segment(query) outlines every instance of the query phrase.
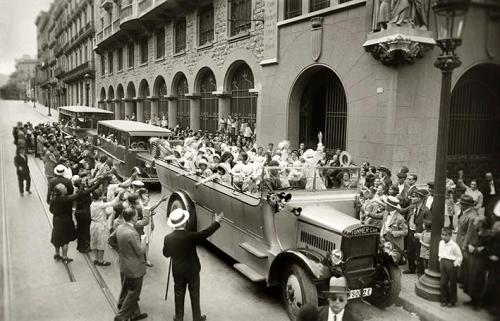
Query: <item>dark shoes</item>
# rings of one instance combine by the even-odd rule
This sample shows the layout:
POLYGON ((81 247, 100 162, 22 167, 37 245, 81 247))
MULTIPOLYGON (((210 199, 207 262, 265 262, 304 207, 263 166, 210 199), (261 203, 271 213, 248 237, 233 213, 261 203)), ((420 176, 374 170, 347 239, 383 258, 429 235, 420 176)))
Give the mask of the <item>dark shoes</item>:
POLYGON ((110 266, 111 264, 110 262, 106 261, 101 261, 95 260, 93 261, 94 265, 103 266, 110 266))
POLYGON ((68 257, 64 258, 63 256, 62 259, 63 263, 67 264, 73 261, 73 259, 68 257))
POLYGON ((440 305, 442 307, 447 307, 448 305, 449 304, 445 302, 441 302, 440 305))
POLYGON ((55 254, 55 255, 53 256, 54 260, 58 261, 63 259, 62 258, 59 254, 55 254))
POLYGON ((90 252, 91 250, 88 248, 84 248, 86 249, 77 249, 80 253, 85 254, 90 252))
POLYGON ((131 321, 141 320, 147 318, 148 316, 148 314, 146 313, 142 313, 137 316, 133 318, 131 318, 131 321))
POLYGON ((413 270, 406 270, 401 273, 405 274, 415 274, 415 271, 413 270))

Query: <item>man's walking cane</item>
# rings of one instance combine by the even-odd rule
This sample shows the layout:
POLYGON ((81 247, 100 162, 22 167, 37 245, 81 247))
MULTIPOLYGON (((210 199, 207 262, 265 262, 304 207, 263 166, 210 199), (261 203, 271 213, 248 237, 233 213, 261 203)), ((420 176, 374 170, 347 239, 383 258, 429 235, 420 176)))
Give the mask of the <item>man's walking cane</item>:
POLYGON ((171 269, 172 263, 172 258, 170 258, 168 273, 167 279, 167 283, 166 287, 165 296, 164 300, 166 301, 168 296, 168 292, 170 280, 171 269))

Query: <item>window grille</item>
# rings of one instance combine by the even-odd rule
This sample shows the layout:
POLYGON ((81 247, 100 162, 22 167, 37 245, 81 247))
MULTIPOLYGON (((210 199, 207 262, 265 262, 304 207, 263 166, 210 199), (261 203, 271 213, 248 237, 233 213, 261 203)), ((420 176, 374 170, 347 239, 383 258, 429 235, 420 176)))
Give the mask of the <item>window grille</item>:
POLYGON ((251 28, 252 8, 252 4, 251 0, 230 0, 230 35, 233 36, 245 32, 251 28))
POLYGON ((256 95, 249 92, 249 89, 254 89, 254 80, 253 75, 247 64, 243 64, 234 71, 231 84, 231 102, 230 111, 232 116, 238 116, 242 122, 248 122, 253 131, 255 128, 256 117, 257 99, 256 95))
POLYGON ((186 48, 186 22, 185 18, 181 20, 180 20, 176 23, 174 27, 175 43, 174 51, 175 53, 179 53, 185 50, 186 48))
POLYGON ((206 71, 201 80, 200 89, 201 98, 200 103, 200 130, 206 130, 210 132, 215 132, 218 128, 218 98, 211 93, 217 89, 214 74, 210 71, 206 71))
MULTIPOLYGON (((104 75, 105 75, 105 56, 103 55, 102 54, 100 58, 101 62, 101 74, 104 75)), ((73 65, 73 63, 70 64, 73 65)))
POLYGON ((199 16, 198 22, 199 24, 198 28, 199 32, 199 45, 203 45, 212 42, 214 38, 214 12, 213 7, 214 6, 210 5, 200 11, 199 16))
POLYGON ((148 59, 148 38, 145 38, 141 40, 140 45, 141 59, 141 63, 147 63, 148 59))
POLYGON ((302 14, 302 0, 286 0, 285 5, 285 19, 289 19, 298 16, 302 14))
POLYGON ((123 49, 121 48, 120 47, 117 51, 117 59, 118 69, 119 71, 123 69, 123 49))
POLYGON ((132 43, 128 45, 128 67, 133 67, 135 62, 134 44, 132 43))
POLYGON ((188 92, 188 85, 186 77, 183 74, 177 82, 177 89, 176 93, 178 98, 177 101, 177 122, 181 122, 180 123, 184 129, 190 126, 190 100, 185 96, 188 92))
POLYGON ((310 0, 310 12, 311 12, 319 10, 326 8, 330 6, 330 0, 310 0))
POLYGON ((159 96, 158 115, 157 115, 161 120, 162 116, 168 117, 168 102, 166 98, 165 97, 167 94, 167 88, 165 82, 164 82, 160 85, 159 92, 159 96))
POLYGON ((109 68, 108 73, 111 74, 112 74, 114 69, 113 62, 113 52, 109 52, 108 55, 108 62, 109 68))
POLYGON ((158 30, 156 34, 156 58, 159 59, 164 57, 165 49, 165 32, 163 28, 162 28, 158 30))

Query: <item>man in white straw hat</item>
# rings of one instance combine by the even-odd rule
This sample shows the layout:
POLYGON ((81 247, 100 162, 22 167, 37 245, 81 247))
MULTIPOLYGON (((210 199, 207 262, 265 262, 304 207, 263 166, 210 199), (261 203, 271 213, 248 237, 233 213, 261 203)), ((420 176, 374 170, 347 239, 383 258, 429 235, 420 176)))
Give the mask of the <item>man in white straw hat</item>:
POLYGON ((174 321, 182 321, 184 317, 184 303, 186 288, 187 285, 189 289, 194 321, 202 321, 206 320, 206 316, 201 314, 200 301, 200 278, 199 273, 201 269, 200 261, 197 254, 196 247, 199 243, 213 234, 220 227, 220 223, 224 216, 223 213, 216 214, 213 223, 207 228, 199 232, 192 232, 187 230, 187 226, 190 214, 187 210, 177 208, 170 213, 167 223, 174 231, 166 235, 164 241, 163 254, 166 258, 171 257, 175 299, 175 314, 174 321))
POLYGON ((322 291, 320 295, 328 299, 328 305, 317 307, 315 305, 307 304, 301 308, 297 317, 297 321, 349 321, 353 319, 350 315, 345 313, 345 308, 348 301, 349 291, 346 278, 342 276, 338 278, 334 276, 330 278, 328 290, 322 291))
POLYGON ((50 202, 54 189, 55 186, 59 184, 63 184, 66 188, 69 196, 70 195, 72 194, 74 190, 73 185, 70 179, 66 178, 63 176, 65 172, 66 168, 64 165, 60 164, 54 168, 54 172, 55 176, 54 178, 50 179, 48 184, 47 199, 46 197, 47 204, 50 204, 50 202))
POLYGON ((392 243, 401 254, 403 253, 404 243, 404 239, 408 232, 408 226, 404 217, 400 214, 398 210, 401 210, 400 201, 394 196, 389 196, 384 200, 382 200, 386 208, 383 218, 382 228, 380 232, 381 236, 384 240, 392 243))

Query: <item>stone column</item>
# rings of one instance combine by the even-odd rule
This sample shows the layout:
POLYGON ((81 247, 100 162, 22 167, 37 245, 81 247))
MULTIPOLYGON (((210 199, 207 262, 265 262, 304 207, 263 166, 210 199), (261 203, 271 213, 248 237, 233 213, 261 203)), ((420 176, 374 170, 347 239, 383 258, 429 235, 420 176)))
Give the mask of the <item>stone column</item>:
POLYGON ((218 97, 218 117, 220 118, 222 114, 227 121, 227 117, 230 113, 230 94, 226 92, 214 92, 212 93, 218 97))
POLYGON ((200 96, 198 95, 192 94, 194 95, 190 95, 186 96, 190 99, 190 128, 196 131, 200 129, 200 96))
POLYGON ((169 97, 168 100, 168 127, 174 129, 177 123, 177 101, 176 97, 169 97))
POLYGON ((105 108, 109 111, 114 111, 114 101, 112 100, 107 100, 107 108, 105 108))
POLYGON ((136 118, 138 122, 144 122, 144 99, 140 98, 142 99, 137 99, 137 105, 136 118))

